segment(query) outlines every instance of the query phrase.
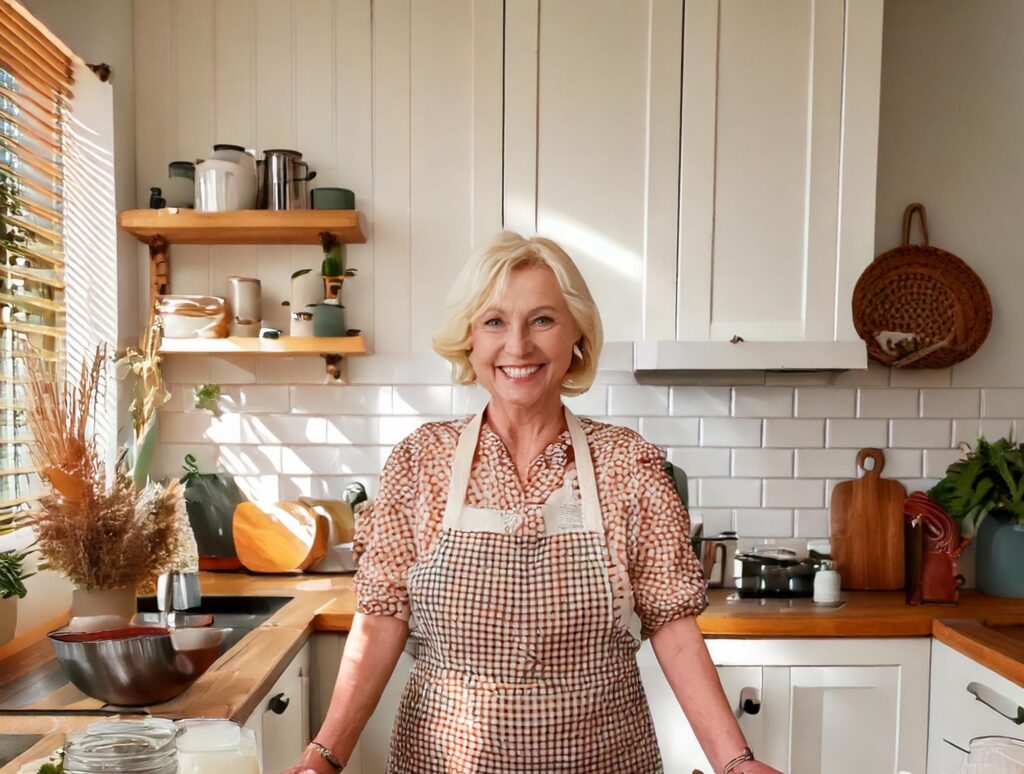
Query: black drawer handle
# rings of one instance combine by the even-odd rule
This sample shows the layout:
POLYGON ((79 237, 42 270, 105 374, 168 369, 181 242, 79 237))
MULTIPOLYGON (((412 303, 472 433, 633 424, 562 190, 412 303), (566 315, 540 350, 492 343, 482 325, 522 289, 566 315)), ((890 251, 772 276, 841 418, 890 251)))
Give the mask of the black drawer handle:
POLYGON ((975 696, 976 700, 982 703, 1007 719, 1018 725, 1024 724, 1024 708, 990 688, 978 682, 972 682, 967 685, 967 691, 975 696))
POLYGON ((287 698, 284 693, 279 693, 272 697, 268 702, 268 709, 276 714, 281 715, 286 711, 290 703, 290 699, 287 698))

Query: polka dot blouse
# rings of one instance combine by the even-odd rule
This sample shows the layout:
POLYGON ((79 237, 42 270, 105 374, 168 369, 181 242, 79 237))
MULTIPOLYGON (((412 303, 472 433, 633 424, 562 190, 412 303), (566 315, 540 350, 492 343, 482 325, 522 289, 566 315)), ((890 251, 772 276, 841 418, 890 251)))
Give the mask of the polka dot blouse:
MULTIPOLYGON (((663 467, 664 454, 632 430, 581 418, 594 464, 608 551, 607 559, 618 616, 623 620, 636 612, 644 638, 675 618, 699 614, 707 605, 702 572, 689 540, 689 517, 663 467), (631 589, 634 611, 625 610, 631 589)), ((430 551, 441 528, 457 441, 468 419, 425 424, 396 446, 383 469, 378 495, 372 507, 358 517, 354 548, 360 564, 355 579, 358 612, 371 615, 389 615, 408 620, 410 609, 407 580, 410 566, 430 551)), ((464 501, 467 506, 520 514, 514 534, 543 535, 544 527, 539 508, 575 468, 569 432, 565 431, 532 462, 524 487, 512 459, 499 436, 484 423, 464 501)))

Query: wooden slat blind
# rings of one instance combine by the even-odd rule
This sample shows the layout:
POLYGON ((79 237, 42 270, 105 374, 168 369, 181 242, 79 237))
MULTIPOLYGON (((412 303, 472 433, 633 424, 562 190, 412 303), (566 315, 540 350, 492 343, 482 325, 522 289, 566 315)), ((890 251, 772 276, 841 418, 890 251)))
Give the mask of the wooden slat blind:
POLYGON ((14 342, 21 337, 31 342, 54 376, 63 376, 65 336, 63 245, 63 167, 64 131, 73 82, 71 58, 13 2, 0 0, 0 514, 20 509, 40 495, 40 484, 29 453, 24 407, 27 367, 14 342))

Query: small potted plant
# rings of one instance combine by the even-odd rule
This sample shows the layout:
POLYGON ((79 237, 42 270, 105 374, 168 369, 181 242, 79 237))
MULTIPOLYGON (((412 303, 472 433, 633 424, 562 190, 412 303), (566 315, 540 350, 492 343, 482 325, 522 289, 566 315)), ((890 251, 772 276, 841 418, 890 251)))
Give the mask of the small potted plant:
POLYGON ((1008 437, 990 442, 981 437, 973 449, 963 444, 964 458, 950 465, 945 477, 927 493, 960 522, 962 533, 975 538, 976 550, 977 585, 984 592, 993 596, 1024 598, 1024 512, 1024 449, 1008 437))

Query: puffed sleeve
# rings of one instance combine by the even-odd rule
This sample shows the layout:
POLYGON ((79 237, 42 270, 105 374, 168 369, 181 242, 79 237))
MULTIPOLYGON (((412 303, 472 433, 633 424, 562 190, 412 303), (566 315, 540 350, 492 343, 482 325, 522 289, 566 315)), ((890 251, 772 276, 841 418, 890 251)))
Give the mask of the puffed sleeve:
POLYGON ((690 542, 690 521, 689 516, 663 466, 664 456, 658 447, 641 440, 637 445, 634 481, 635 489, 630 504, 628 563, 636 613, 640 616, 642 637, 649 637, 665 624, 679 617, 700 614, 708 604, 702 569, 690 542))
POLYGON ((371 507, 357 518, 353 550, 358 562, 358 569, 354 579, 358 612, 369 615, 394 616, 407 621, 410 613, 407 574, 416 557, 413 505, 418 477, 413 442, 408 438, 393 449, 382 471, 378 494, 371 507))

